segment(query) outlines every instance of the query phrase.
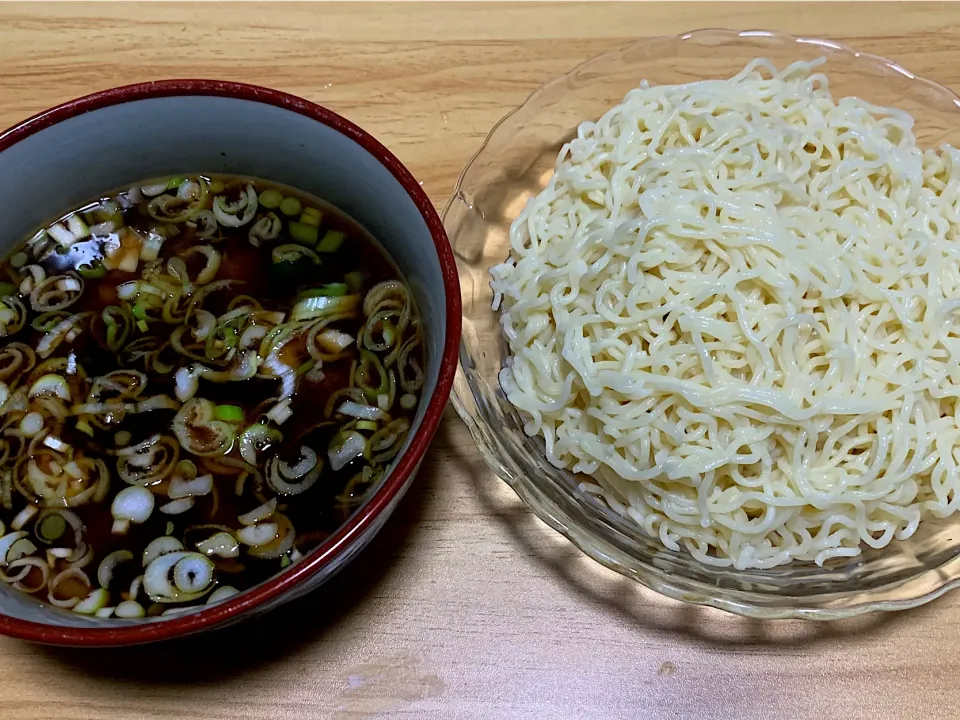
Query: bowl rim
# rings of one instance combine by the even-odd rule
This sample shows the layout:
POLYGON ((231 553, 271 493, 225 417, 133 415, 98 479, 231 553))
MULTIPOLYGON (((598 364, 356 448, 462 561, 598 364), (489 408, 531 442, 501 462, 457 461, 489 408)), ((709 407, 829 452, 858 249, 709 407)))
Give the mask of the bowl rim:
POLYGON ((399 496, 420 463, 438 427, 449 397, 457 366, 462 312, 458 273, 451 245, 436 209, 413 174, 384 145, 359 126, 323 106, 282 91, 239 82, 201 79, 172 79, 119 86, 73 99, 41 112, 0 132, 0 153, 44 129, 77 116, 113 106, 150 99, 178 96, 223 97, 270 105, 296 113, 328 126, 362 147, 392 174, 415 204, 430 233, 439 262, 444 287, 446 319, 437 383, 429 400, 421 424, 404 454, 381 488, 329 538, 294 565, 257 586, 210 607, 167 620, 108 627, 68 627, 15 618, 0 612, 0 634, 45 644, 91 647, 132 645, 180 637, 219 626, 245 615, 301 585, 343 556, 399 496))
MULTIPOLYGON (((759 619, 801 619, 826 621, 858 616, 868 613, 898 611, 924 605, 955 589, 960 588, 960 556, 956 556, 940 567, 929 569, 905 581, 855 595, 845 602, 830 602, 829 596, 812 596, 813 599, 790 597, 795 605, 774 607, 738 597, 717 595, 704 583, 665 573, 651 567, 639 569, 622 564, 617 560, 618 551, 604 539, 587 532, 526 473, 513 477, 499 459, 487 438, 483 418, 473 416, 467 404, 476 405, 476 390, 463 366, 464 358, 469 358, 469 350, 461 339, 460 364, 452 398, 454 408, 467 427, 487 467, 513 490, 528 510, 592 560, 663 596, 689 604, 716 608, 743 617, 759 619), (460 394, 467 393, 468 403, 460 394)), ((960 108, 960 94, 945 85, 916 74, 892 59, 872 53, 860 51, 843 42, 758 28, 738 30, 714 26, 707 26, 679 33, 649 36, 622 43, 587 58, 542 83, 495 123, 461 171, 451 194, 440 215, 445 224, 452 218, 458 202, 472 210, 472 202, 463 190, 472 170, 499 134, 510 132, 510 121, 552 88, 565 84, 595 63, 611 59, 637 48, 658 43, 696 41, 711 37, 729 41, 757 39, 817 46, 830 53, 846 55, 883 67, 919 85, 934 90, 960 108)))

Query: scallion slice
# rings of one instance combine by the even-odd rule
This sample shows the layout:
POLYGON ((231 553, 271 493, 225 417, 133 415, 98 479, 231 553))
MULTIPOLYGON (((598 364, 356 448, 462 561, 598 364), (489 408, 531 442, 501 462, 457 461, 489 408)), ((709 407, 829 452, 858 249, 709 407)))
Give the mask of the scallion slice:
POLYGON ((283 200, 283 197, 281 193, 274 189, 263 190, 259 197, 260 205, 267 209, 274 209, 279 208, 283 200))
POLYGON ((218 420, 226 422, 242 422, 244 418, 244 412, 239 406, 231 405, 217 405, 214 412, 215 418, 218 420))
POLYGON ((308 207, 303 209, 299 219, 301 223, 315 227, 319 227, 322 221, 323 215, 322 211, 308 207))
POLYGON ((291 221, 289 224, 289 231, 292 238, 298 242, 307 245, 313 245, 317 243, 319 231, 317 226, 306 224, 302 222, 291 221))
POLYGON ((301 245, 293 244, 285 244, 276 247, 272 250, 271 255, 272 259, 275 264, 286 263, 296 263, 305 258, 309 258, 314 264, 320 264, 320 258, 310 249, 301 245))
POLYGON ((337 251, 342 245, 347 237, 346 233, 340 231, 328 230, 315 248, 320 252, 332 253, 337 251))
POLYGON ((105 266, 96 260, 94 263, 81 265, 76 269, 80 275, 86 279, 98 279, 102 277, 106 274, 107 270, 105 266))
POLYGON ((60 538, 67 531, 67 522, 61 514, 57 513, 51 513, 43 517, 43 518, 38 524, 36 530, 38 537, 45 542, 51 544, 60 538))
POLYGON ((344 283, 333 283, 326 284, 318 288, 313 288, 302 292, 298 295, 298 299, 313 297, 338 297, 347 295, 348 291, 348 286, 344 283))
POLYGON ((282 213, 288 216, 295 216, 300 213, 302 206, 301 202, 297 198, 291 197, 285 197, 282 201, 279 206, 282 213))

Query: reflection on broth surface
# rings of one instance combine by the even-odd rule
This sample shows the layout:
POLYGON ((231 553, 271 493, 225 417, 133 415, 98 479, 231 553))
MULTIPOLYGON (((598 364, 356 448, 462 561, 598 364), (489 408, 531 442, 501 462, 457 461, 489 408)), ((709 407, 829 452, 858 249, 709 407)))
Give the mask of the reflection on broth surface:
POLYGON ((19 590, 74 612, 128 618, 170 613, 225 599, 294 563, 336 529, 362 501, 400 451, 419 401, 423 375, 419 321, 411 294, 380 246, 353 221, 319 200, 288 188, 248 178, 195 176, 161 179, 85 204, 37 233, 0 267, 0 535, 0 578, 19 590))

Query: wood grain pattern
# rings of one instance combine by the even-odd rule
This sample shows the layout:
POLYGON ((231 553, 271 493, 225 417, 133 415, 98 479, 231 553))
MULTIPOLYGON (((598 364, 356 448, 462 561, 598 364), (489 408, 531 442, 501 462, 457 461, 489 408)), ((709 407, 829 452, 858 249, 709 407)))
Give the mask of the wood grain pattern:
MULTIPOLYGON (((960 663, 960 593, 916 611, 839 623, 757 622, 667 601, 593 565, 537 522, 481 463, 462 424, 449 412, 419 479, 397 514, 367 552, 332 585, 277 613, 210 637, 162 646, 105 653, 53 650, 0 639, 0 717, 21 720, 322 718, 357 720, 370 718, 461 719, 956 717, 960 663)), ((709 26, 759 27, 827 37, 894 58, 918 74, 960 88, 960 6, 953 4, 565 4, 388 4, 24 3, 0 5, 0 127, 69 98, 115 85, 165 77, 215 77, 269 85, 321 102, 373 132, 412 169, 439 208, 445 201, 458 173, 493 124, 540 83, 590 56, 639 37, 709 26)))

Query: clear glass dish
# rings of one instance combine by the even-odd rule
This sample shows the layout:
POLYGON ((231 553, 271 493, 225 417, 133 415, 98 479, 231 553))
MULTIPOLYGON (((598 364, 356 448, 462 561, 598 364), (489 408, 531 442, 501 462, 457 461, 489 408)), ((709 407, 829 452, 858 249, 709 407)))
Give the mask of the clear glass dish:
POLYGON ((644 79, 657 84, 683 83, 701 79, 730 77, 755 57, 766 57, 780 67, 795 61, 827 57, 827 63, 817 70, 828 75, 834 97, 855 95, 877 104, 900 107, 916 117, 916 135, 922 147, 946 143, 960 147, 960 99, 949 90, 918 77, 889 60, 857 51, 833 42, 760 31, 740 32, 714 29, 642 41, 588 61, 537 90, 524 104, 505 117, 492 131, 463 172, 442 217, 458 261, 463 304, 463 332, 453 400, 488 465, 513 488, 534 513, 596 561, 667 596, 752 617, 834 619, 872 611, 905 609, 928 602, 960 583, 960 518, 925 520, 911 539, 819 567, 813 564, 793 564, 769 570, 742 571, 704 566, 688 554, 671 551, 592 497, 579 492, 575 477, 551 466, 542 454, 542 444, 522 433, 522 422, 503 394, 496 379, 505 355, 492 305, 488 268, 507 257, 509 227, 530 197, 546 186, 559 151, 583 120, 595 120, 644 79))

